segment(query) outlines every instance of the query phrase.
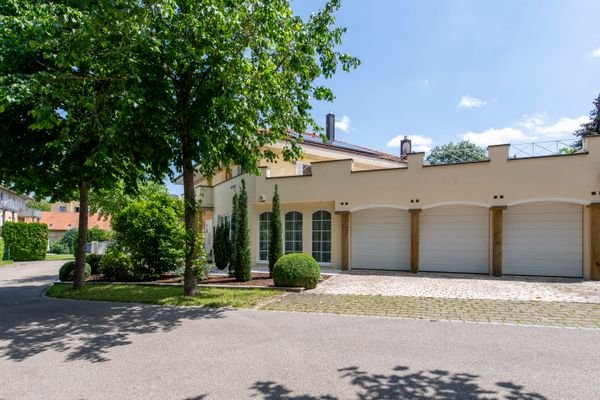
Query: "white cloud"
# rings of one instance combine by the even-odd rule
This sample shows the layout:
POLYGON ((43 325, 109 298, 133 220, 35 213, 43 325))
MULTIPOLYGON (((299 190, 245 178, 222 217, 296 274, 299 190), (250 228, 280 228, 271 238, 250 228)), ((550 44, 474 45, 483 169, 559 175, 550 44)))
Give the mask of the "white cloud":
POLYGON ((464 95, 466 96, 462 96, 457 106, 458 109, 462 109, 481 108, 487 104, 487 102, 485 101, 469 95, 464 95))
POLYGON ((351 122, 350 118, 346 115, 343 115, 340 119, 336 119, 335 124, 335 128, 340 130, 346 133, 350 132, 351 128, 351 122))
POLYGON ((589 57, 599 57, 600 59, 600 48, 599 46, 596 50, 592 51, 589 55, 589 57))
MULTIPOLYGON (((407 135, 412 142, 412 152, 429 152, 433 145, 433 139, 422 135, 407 135)), ((406 135, 398 135, 388 141, 387 146, 399 148, 400 146, 401 140, 403 140, 406 135)))
POLYGON ((496 129, 492 128, 481 132, 468 132, 460 135, 461 139, 470 141, 470 142, 483 147, 490 145, 497 144, 514 143, 527 142, 535 140, 535 136, 530 136, 518 129, 512 128, 506 128, 496 129))
POLYGON ((499 128, 491 128, 481 132, 467 132, 460 135, 461 139, 470 141, 480 146, 485 146, 497 144, 538 142, 560 140, 568 140, 573 139, 573 133, 579 128, 581 124, 587 121, 589 117, 583 116, 572 118, 564 117, 553 123, 547 123, 548 114, 546 112, 525 116, 511 127, 499 128))

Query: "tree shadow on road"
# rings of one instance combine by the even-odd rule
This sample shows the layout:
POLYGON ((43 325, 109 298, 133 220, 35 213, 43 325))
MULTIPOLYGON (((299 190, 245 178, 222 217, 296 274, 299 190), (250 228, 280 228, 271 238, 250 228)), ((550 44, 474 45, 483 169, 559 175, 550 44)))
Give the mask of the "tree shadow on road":
MULTIPOLYGON (((130 344, 131 336, 170 331, 180 326, 184 320, 212 319, 223 318, 224 309, 200 308, 185 308, 130 304, 80 301, 74 300, 55 300, 36 298, 14 308, 10 303, 0 304, 0 359, 10 360, 18 362, 49 350, 64 352, 66 361, 83 360, 95 363, 109 361, 108 352, 113 348, 130 344)), ((0 288, 0 299, 10 299, 13 292, 16 298, 25 291, 41 290, 41 286, 20 286, 0 288)))
MULTIPOLYGON (((412 399, 421 400, 432 399, 447 400, 451 399, 480 400, 488 399, 523 400, 544 400, 547 398, 539 393, 527 392, 524 387, 510 382, 497 382, 494 389, 484 388, 477 380, 480 376, 468 373, 453 373, 442 370, 425 370, 413 372, 406 366, 397 366, 391 374, 370 374, 353 366, 339 370, 342 379, 349 379, 349 383, 357 389, 356 394, 350 397, 361 400, 380 399, 412 399)), ((255 393, 250 397, 268 400, 282 399, 287 400, 335 400, 339 398, 329 394, 313 395, 303 394, 297 395, 291 390, 282 385, 272 381, 258 381, 250 389, 255 393)))

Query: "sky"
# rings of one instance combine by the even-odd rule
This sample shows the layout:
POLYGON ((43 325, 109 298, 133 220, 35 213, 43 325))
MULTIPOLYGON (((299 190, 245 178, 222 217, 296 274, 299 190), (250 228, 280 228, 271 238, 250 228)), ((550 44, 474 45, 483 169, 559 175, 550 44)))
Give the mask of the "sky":
MULTIPOLYGON (((315 103, 313 114, 324 126, 326 113, 336 113, 336 139, 392 153, 399 153, 399 140, 407 135, 413 140, 413 151, 428 151, 434 146, 466 139, 481 146, 505 143, 523 143, 569 139, 582 122, 587 121, 595 99, 600 92, 600 0, 342 0, 342 6, 337 15, 337 25, 348 28, 340 49, 361 59, 361 66, 349 73, 341 71, 326 82, 336 96, 334 103, 315 103)), ((298 15, 306 17, 323 6, 326 0, 293 0, 293 6, 298 15)))

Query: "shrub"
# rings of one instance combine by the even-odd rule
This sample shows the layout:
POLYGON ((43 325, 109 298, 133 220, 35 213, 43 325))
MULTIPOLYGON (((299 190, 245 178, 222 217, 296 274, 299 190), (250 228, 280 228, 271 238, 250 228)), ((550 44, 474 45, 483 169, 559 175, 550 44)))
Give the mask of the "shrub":
POLYGON ((101 242, 108 241, 112 240, 114 235, 113 231, 107 230, 103 230, 99 228, 96 225, 88 230, 88 242, 97 241, 101 242))
POLYGON ((289 287, 303 287, 307 289, 311 289, 315 288, 320 279, 320 267, 314 258, 309 255, 300 253, 284 255, 276 262, 273 271, 273 278, 276 286, 289 287))
POLYGON ((0 238, 0 261, 4 259, 4 242, 2 238, 0 238))
MULTIPOLYGON (((72 281, 74 272, 75 265, 75 261, 69 261, 62 265, 59 271, 59 277, 60 281, 72 281)), ((85 266, 85 278, 89 278, 91 274, 91 269, 90 265, 86 263, 85 266)))
POLYGON ((230 262, 231 254, 232 247, 230 237, 230 224, 226 221, 217 226, 214 230, 213 241, 213 250, 214 260, 215 264, 218 269, 223 270, 228 266, 230 262))
POLYGON ((277 186, 276 184, 272 204, 272 218, 270 224, 269 252, 268 256, 269 262, 269 272, 272 277, 273 270, 274 266, 278 259, 283 256, 283 245, 282 240, 283 236, 282 231, 282 227, 280 203, 280 199, 277 186))
POLYGON ((235 241, 233 246, 237 248, 233 251, 236 255, 236 263, 234 267, 235 278, 239 281, 251 281, 251 262, 250 239, 250 233, 248 223, 248 196, 244 179, 242 179, 242 187, 238 199, 238 205, 236 219, 236 230, 235 241))
POLYGON ((68 229, 63 236, 60 241, 63 245, 67 247, 70 254, 74 254, 77 241, 78 233, 78 229, 68 229))
POLYGON ((10 254, 11 259, 17 261, 27 261, 44 260, 46 256, 46 252, 48 243, 48 228, 46 224, 17 222, 6 222, 3 227, 3 237, 10 254))
POLYGON ((49 252, 55 254, 69 254, 70 252, 68 246, 66 245, 61 241, 57 241, 50 246, 49 252))
POLYGON ((96 274, 100 273, 100 264, 103 257, 103 255, 99 254, 87 254, 86 257, 86 262, 90 265, 92 274, 96 274))
POLYGON ((116 234, 116 239, 119 244, 127 253, 131 255, 131 259, 139 268, 139 273, 145 277, 156 277, 166 272, 175 270, 183 263, 185 244, 185 231, 182 219, 183 213, 183 203, 179 200, 173 199, 166 195, 158 195, 149 200, 142 200, 131 203, 127 206, 113 218, 112 224, 116 234))
POLYGON ((117 281, 130 281, 137 280, 139 277, 136 266, 132 260, 130 255, 117 246, 111 246, 107 251, 100 261, 99 272, 105 275, 109 279, 117 281))

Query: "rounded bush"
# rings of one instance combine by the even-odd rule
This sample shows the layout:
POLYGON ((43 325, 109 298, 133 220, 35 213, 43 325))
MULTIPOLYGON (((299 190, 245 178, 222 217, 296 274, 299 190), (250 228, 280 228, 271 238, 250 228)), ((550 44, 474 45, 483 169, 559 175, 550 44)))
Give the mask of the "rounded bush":
POLYGON ((105 275, 105 277, 111 280, 124 282, 136 280, 138 273, 136 267, 131 258, 131 256, 115 245, 114 247, 110 247, 100 261, 99 272, 105 275))
POLYGON ((320 267, 314 258, 306 254, 296 253, 283 256, 275 263, 272 275, 276 286, 287 287, 303 287, 307 289, 312 289, 316 287, 320 279, 320 267))
MULTIPOLYGON (((62 265, 59 271, 59 277, 60 281, 72 281, 74 276, 75 261, 69 261, 62 265)), ((91 274, 91 269, 90 265, 86 263, 85 266, 85 278, 88 278, 91 274)))

